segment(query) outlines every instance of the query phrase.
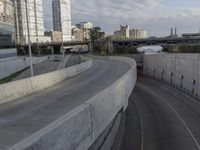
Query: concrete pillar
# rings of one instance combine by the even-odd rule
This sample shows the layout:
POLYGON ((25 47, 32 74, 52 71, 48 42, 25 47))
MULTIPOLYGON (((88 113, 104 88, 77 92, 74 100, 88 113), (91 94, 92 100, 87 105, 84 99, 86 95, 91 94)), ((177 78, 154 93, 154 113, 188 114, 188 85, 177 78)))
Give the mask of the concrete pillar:
POLYGON ((55 54, 54 51, 54 47, 52 45, 51 47, 51 54, 55 54))
POLYGON ((108 43, 108 51, 109 53, 113 53, 114 49, 113 48, 113 43, 114 42, 110 41, 108 43))

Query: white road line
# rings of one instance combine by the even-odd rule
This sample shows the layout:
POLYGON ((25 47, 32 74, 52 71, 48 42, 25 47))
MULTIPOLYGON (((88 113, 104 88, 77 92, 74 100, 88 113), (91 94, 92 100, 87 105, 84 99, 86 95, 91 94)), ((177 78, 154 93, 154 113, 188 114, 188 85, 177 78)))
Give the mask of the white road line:
POLYGON ((153 95, 155 95, 165 103, 166 103, 173 112, 175 112, 175 113, 177 116, 181 121, 186 128, 189 133, 194 141, 198 149, 199 150, 200 150, 200 146, 197 140, 188 126, 184 120, 179 114, 173 107, 174 106, 172 106, 164 99, 160 96, 158 96, 155 92, 151 91, 147 88, 146 87, 141 85, 142 87, 146 89, 151 93, 153 93, 153 95))
POLYGON ((145 149, 144 148, 144 136, 143 123, 142 116, 138 105, 136 101, 134 100, 136 107, 139 115, 141 126, 140 124, 141 128, 141 150, 145 149))

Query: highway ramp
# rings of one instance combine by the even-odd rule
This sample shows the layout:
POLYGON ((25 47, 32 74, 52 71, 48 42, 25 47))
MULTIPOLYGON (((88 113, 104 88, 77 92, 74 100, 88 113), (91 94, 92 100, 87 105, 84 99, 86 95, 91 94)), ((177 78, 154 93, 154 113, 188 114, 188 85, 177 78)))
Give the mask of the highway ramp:
POLYGON ((200 150, 200 145, 199 147, 200 139, 200 104, 195 100, 189 96, 176 89, 166 85, 160 82, 144 78, 137 83, 133 93, 129 101, 129 106, 126 113, 126 130, 121 150, 161 150, 200 150))
POLYGON ((94 66, 89 70, 79 75, 69 79, 65 80, 53 87, 35 94, 6 103, 0 105, 0 149, 4 150, 28 137, 32 134, 56 120, 62 116, 75 108, 86 101, 93 96, 104 89, 124 75, 129 69, 129 65, 117 61, 113 61, 101 59, 94 59, 94 66))

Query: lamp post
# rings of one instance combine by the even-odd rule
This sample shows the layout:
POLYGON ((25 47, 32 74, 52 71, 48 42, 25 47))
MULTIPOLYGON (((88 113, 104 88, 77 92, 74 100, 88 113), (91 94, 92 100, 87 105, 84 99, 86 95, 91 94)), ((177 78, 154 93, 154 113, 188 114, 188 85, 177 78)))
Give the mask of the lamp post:
POLYGON ((28 42, 29 52, 30 66, 30 74, 32 78, 33 76, 33 67, 32 56, 31 43, 30 38, 29 23, 28 8, 27 4, 27 0, 24 0, 25 2, 26 15, 27 25, 27 30, 28 42))
POLYGON ((196 81, 194 78, 192 81, 193 88, 192 86, 192 94, 196 93, 195 92, 195 89, 196 81))
POLYGON ((183 82, 184 76, 182 75, 180 75, 181 85, 180 86, 182 90, 183 87, 183 82))
POLYGON ((164 73, 165 73, 163 69, 161 71, 161 81, 165 80, 164 79, 164 73))
POLYGON ((64 40, 63 35, 64 37, 63 30, 63 23, 66 21, 71 21, 69 20, 64 20, 61 22, 62 30, 62 43, 61 47, 63 55, 63 62, 64 60, 65 55, 64 46, 64 40))
POLYGON ((173 72, 170 72, 170 84, 174 83, 173 82, 173 72))

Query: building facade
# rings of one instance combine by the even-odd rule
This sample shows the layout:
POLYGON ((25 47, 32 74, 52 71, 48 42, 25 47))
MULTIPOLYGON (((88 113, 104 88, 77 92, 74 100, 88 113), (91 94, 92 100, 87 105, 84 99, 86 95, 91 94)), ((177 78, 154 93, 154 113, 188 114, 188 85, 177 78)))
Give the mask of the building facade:
POLYGON ((131 29, 130 32, 130 39, 143 39, 148 37, 148 35, 147 31, 146 31, 142 29, 131 29))
POLYGON ((90 31, 93 27, 93 24, 91 22, 87 21, 85 22, 81 22, 78 24, 76 24, 76 27, 82 31, 83 35, 83 41, 91 40, 90 39, 90 31))
POLYGON ((140 29, 132 29, 130 30, 128 25, 124 26, 121 25, 120 28, 120 30, 114 32, 114 38, 130 39, 141 39, 148 38, 148 32, 146 30, 140 29))
POLYGON ((71 25, 71 7, 70 0, 53 0, 52 3, 53 17, 53 21, 54 31, 57 31, 62 32, 63 36, 63 41, 70 41, 72 40, 71 25))
POLYGON ((80 29, 76 27, 75 27, 73 28, 72 29, 72 37, 73 41, 84 41, 84 34, 83 30, 80 29))
POLYGON ((125 38, 129 38, 130 37, 129 32, 129 26, 128 25, 124 26, 121 25, 120 28, 120 30, 114 32, 114 36, 119 37, 125 38))
POLYGON ((51 42, 62 42, 62 32, 56 31, 46 31, 45 34, 45 36, 47 36, 51 37, 51 42))
POLYGON ((92 29, 93 28, 93 24, 91 22, 87 21, 85 22, 80 22, 80 23, 76 25, 79 29, 92 29))
MULTIPOLYGON (((28 12, 29 23, 30 39, 32 43, 39 42, 50 42, 50 37, 45 37, 44 34, 44 27, 43 8, 43 1, 41 0, 27 0, 27 4, 28 12)), ((25 0, 14 0, 15 10, 15 23, 16 29, 15 27, 16 37, 17 43, 23 44, 27 44, 28 42, 27 22, 26 9, 25 0)))
POLYGON ((2 0, 4 1, 0 1, 0 48, 3 47, 10 47, 10 45, 14 45, 15 38, 14 33, 15 32, 14 27, 14 8, 13 3, 9 0, 2 0))

